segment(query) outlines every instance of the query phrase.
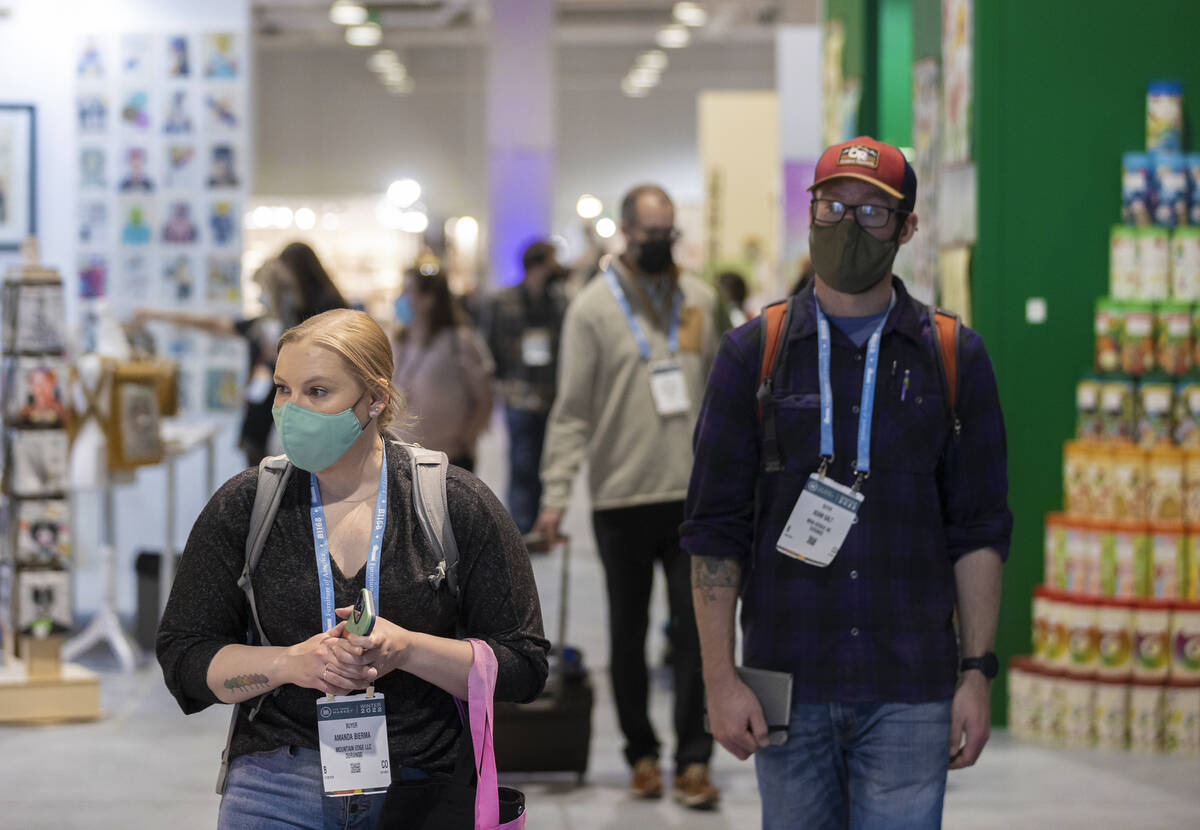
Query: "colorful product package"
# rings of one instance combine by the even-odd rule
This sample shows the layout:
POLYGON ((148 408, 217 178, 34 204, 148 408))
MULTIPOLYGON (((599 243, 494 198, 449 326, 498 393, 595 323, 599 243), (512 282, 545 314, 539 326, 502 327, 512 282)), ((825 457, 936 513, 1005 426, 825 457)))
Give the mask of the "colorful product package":
MULTIPOLYGON (((1094 491, 1097 484, 1093 484, 1093 518, 1124 520, 1144 522, 1147 517, 1148 456, 1145 450, 1133 445, 1120 445, 1112 448, 1109 458, 1111 466, 1108 477, 1111 495, 1111 508, 1107 509, 1103 495, 1094 491)), ((1097 452, 1091 455, 1092 467, 1105 458, 1103 453, 1097 452)), ((1092 473, 1093 482, 1097 480, 1098 474, 1092 473)))
POLYGON ((1171 682, 1166 688, 1164 694, 1164 751, 1168 754, 1191 758, 1200 757, 1200 684, 1189 683, 1185 684, 1171 682))
POLYGON ((1145 301, 1129 301, 1123 304, 1122 315, 1123 322, 1120 340, 1120 366, 1123 373, 1137 377, 1155 371, 1155 315, 1153 303, 1145 301))
POLYGON ((1089 679, 1069 677, 1064 680, 1064 692, 1066 709, 1065 733, 1063 742, 1066 747, 1081 749, 1094 747, 1095 743, 1094 719, 1095 715, 1095 684, 1089 679))
POLYGON ((1164 150, 1153 152, 1155 194, 1154 203, 1154 219, 1156 225, 1166 228, 1174 228, 1188 223, 1190 212, 1190 190, 1185 157, 1178 152, 1164 150))
POLYGON ((1065 442, 1063 452, 1064 512, 1071 517, 1086 517, 1091 515, 1093 507, 1093 483, 1091 477, 1091 456, 1097 445, 1088 442, 1074 440, 1065 442))
POLYGON ((1163 746, 1164 709, 1164 687, 1160 681, 1134 680, 1130 686, 1130 748, 1136 753, 1156 753, 1161 751, 1163 746))
POLYGON ((1160 600, 1177 600, 1182 598, 1181 579, 1184 574, 1186 550, 1185 542, 1186 537, 1182 523, 1161 523, 1151 527, 1151 552, 1147 562, 1148 568, 1144 582, 1147 596, 1160 600))
POLYGON ((1088 377, 1079 381, 1076 390, 1076 405, 1077 411, 1076 438, 1083 440, 1097 440, 1103 438, 1103 419, 1100 404, 1102 384, 1098 379, 1088 377))
POLYGON ((1121 359, 1120 346, 1122 329, 1124 322, 1122 302, 1100 297, 1095 303, 1095 370, 1102 373, 1111 373, 1119 370, 1121 359))
POLYGON ((1109 295, 1117 301, 1141 299, 1140 274, 1137 259, 1137 235, 1135 229, 1129 225, 1116 225, 1110 231, 1110 248, 1109 295))
POLYGON ((1149 456, 1147 499, 1147 517, 1150 522, 1169 523, 1180 523, 1183 519, 1185 468, 1185 454, 1176 447, 1166 445, 1153 449, 1149 456))
POLYGON ((1123 680, 1109 680, 1099 679, 1096 684, 1095 707, 1094 722, 1097 748, 1114 751, 1125 750, 1129 747, 1130 693, 1129 685, 1123 680))
POLYGON ((1171 603, 1154 600, 1138 600, 1133 611, 1134 643, 1134 658, 1132 675, 1135 680, 1153 680, 1163 683, 1169 675, 1171 653, 1169 642, 1171 603))
POLYGON ((1172 604, 1169 636, 1171 649, 1169 675, 1172 681, 1194 683, 1200 682, 1200 602, 1190 601, 1182 601, 1172 604))
POLYGON ((1163 150, 1182 150, 1183 122, 1182 83, 1176 80, 1153 80, 1147 84, 1146 113, 1146 147, 1148 151, 1163 150))
POLYGON ((1143 300, 1154 301, 1168 299, 1171 287, 1170 270, 1170 232, 1168 228, 1151 226, 1137 229, 1137 253, 1139 269, 1139 282, 1143 300))
POLYGON ((1200 602, 1200 528, 1189 527, 1187 538, 1185 542, 1184 575, 1182 581, 1182 596, 1186 602, 1200 602))
POLYGON ((1096 610, 1097 648, 1096 674, 1099 678, 1126 681, 1132 676, 1133 648, 1133 601, 1107 598, 1098 598, 1093 602, 1096 610))
POLYGON ((1184 449, 1184 521, 1196 528, 1200 528, 1200 449, 1184 449))
POLYGON ((1157 361, 1160 370, 1171 376, 1177 377, 1187 374, 1193 366, 1192 317, 1192 304, 1186 301, 1173 300, 1162 303, 1158 308, 1157 339, 1158 350, 1157 361))
POLYGON ((1033 695, 1034 687, 1032 676, 1037 670, 1028 656, 1015 656, 1010 658, 1006 675, 1009 695, 1008 700, 1008 732, 1015 738, 1027 740, 1034 739, 1040 731, 1037 702, 1033 695))
POLYGON ((1075 677, 1091 677, 1097 671, 1099 647, 1099 635, 1096 617, 1096 607, 1087 599, 1078 598, 1067 601, 1065 617, 1067 628, 1067 670, 1075 677))
POLYGON ((1137 441, 1140 446, 1147 448, 1172 444, 1175 384, 1171 379, 1161 376, 1152 376, 1144 379, 1138 388, 1138 430, 1137 441))
POLYGON ((1040 666, 1048 666, 1048 651, 1049 623, 1048 602, 1050 598, 1050 590, 1045 586, 1035 586, 1033 593, 1032 606, 1032 628, 1031 632, 1033 652, 1031 659, 1040 666))
POLYGON ((1056 594, 1045 596, 1046 631, 1045 638, 1045 663, 1048 667, 1058 670, 1064 670, 1070 666, 1070 656, 1068 639, 1071 609, 1071 604, 1064 595, 1056 594))
POLYGON ((1061 589, 1066 587, 1066 564, 1069 527, 1066 517, 1061 513, 1053 512, 1045 516, 1044 585, 1061 589))
POLYGON ((1192 153, 1187 155, 1187 163, 1191 188, 1191 215, 1190 224, 1194 226, 1200 226, 1200 153, 1192 153))
POLYGON ((1152 201, 1154 193, 1152 185, 1152 168, 1149 154, 1142 152, 1127 152, 1122 155, 1122 221, 1128 226, 1146 226, 1152 223, 1152 201))
MULTIPOLYGON (((1196 225, 1178 227, 1172 233, 1170 239, 1170 266, 1173 295, 1177 300, 1191 302, 1200 301, 1200 218, 1196 218, 1196 225)), ((1197 213, 1197 205, 1193 203, 1192 212, 1197 213)))
POLYGON ((1118 376, 1103 380, 1101 388, 1101 415, 1103 439, 1107 442, 1120 443, 1134 441, 1137 433, 1137 398, 1135 381, 1126 377, 1118 376))
POLYGON ((1132 599, 1141 595, 1142 579, 1149 554, 1150 537, 1148 526, 1140 522, 1121 521, 1112 523, 1110 532, 1102 536, 1100 575, 1100 592, 1102 596, 1132 599))
POLYGON ((1066 736, 1067 706, 1066 685, 1069 681, 1064 672, 1050 670, 1042 671, 1041 696, 1040 706, 1041 712, 1041 738, 1043 743, 1052 746, 1061 746, 1065 744, 1066 736))
POLYGON ((1174 398, 1175 402, 1174 413, 1172 419, 1174 444, 1184 448, 1200 447, 1200 384, 1195 377, 1182 380, 1177 384, 1174 398))

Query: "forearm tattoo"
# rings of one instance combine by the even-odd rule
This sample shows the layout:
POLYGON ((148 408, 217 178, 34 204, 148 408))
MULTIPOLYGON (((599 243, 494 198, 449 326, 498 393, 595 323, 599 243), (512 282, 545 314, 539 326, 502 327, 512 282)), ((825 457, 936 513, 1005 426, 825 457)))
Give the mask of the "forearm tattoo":
POLYGON ((692 557, 691 578, 693 588, 703 591, 706 601, 715 601, 717 597, 717 589, 726 588, 739 589, 741 574, 741 566, 736 560, 710 557, 692 557))
POLYGON ((236 692, 244 690, 248 690, 260 687, 265 687, 269 685, 269 681, 268 677, 262 674, 245 674, 232 677, 224 681, 225 688, 236 692))

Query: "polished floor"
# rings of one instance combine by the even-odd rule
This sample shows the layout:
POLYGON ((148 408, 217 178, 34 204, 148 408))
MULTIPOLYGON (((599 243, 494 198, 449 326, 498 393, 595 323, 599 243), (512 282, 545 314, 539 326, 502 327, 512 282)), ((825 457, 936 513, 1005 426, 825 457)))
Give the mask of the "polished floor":
MULTIPOLYGON (((185 719, 166 692, 157 665, 148 662, 132 674, 117 673, 110 655, 98 650, 84 661, 103 672, 103 719, 89 724, 0 729, 0 828, 170 828, 174 830, 214 828, 219 801, 212 791, 229 712, 222 706, 185 719)), ((976 768, 950 774, 944 824, 948 828, 1158 829, 1200 828, 1200 761, 1093 751, 1054 750, 1013 741, 998 730, 976 768)), ((712 773, 724 796, 721 808, 709 814, 686 811, 670 802, 631 802, 625 794, 626 772, 604 667, 607 653, 602 581, 590 534, 586 500, 580 493, 567 518, 573 538, 569 641, 581 647, 594 673, 598 693, 589 773, 583 786, 575 788, 573 776, 512 778, 529 799, 528 829, 631 830, 665 827, 748 829, 759 825, 759 809, 753 767, 717 749, 712 773)), ((548 630, 553 632, 560 601, 557 558, 537 557, 535 564, 548 630)), ((491 484, 503 482, 503 436, 498 423, 481 448, 480 475, 491 484)), ((652 714, 670 753, 670 699, 664 671, 656 671, 652 714)), ((647 652, 657 662, 663 643, 657 628, 647 652)), ((656 597, 657 619, 663 618, 661 593, 656 597)))

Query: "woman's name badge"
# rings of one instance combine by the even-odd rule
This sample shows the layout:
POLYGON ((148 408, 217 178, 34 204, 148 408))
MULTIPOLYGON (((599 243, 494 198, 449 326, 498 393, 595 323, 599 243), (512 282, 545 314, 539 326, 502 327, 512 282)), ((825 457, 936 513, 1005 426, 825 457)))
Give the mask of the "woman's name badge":
POLYGON ((854 523, 864 498, 862 494, 831 479, 813 474, 809 479, 777 543, 777 551, 791 557, 816 566, 825 567, 834 560, 854 523))
POLYGON ((651 391, 657 413, 661 416, 671 416, 686 413, 690 407, 690 400, 681 365, 676 360, 665 360, 651 363, 649 367, 650 375, 651 391))
POLYGON ((336 797, 385 792, 391 783, 391 775, 384 696, 378 692, 369 697, 364 694, 319 699, 317 703, 317 719, 325 796, 336 797))
POLYGON ((522 352, 522 360, 525 365, 531 367, 541 367, 550 365, 552 361, 550 332, 545 328, 528 329, 523 333, 521 342, 522 352))

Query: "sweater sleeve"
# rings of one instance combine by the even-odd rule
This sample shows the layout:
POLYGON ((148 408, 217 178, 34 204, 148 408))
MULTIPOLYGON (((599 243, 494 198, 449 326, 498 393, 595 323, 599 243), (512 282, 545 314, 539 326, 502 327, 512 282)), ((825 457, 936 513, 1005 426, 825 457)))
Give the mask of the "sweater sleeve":
POLYGON ((517 528, 496 496, 478 478, 452 468, 447 483, 451 519, 459 549, 459 578, 461 611, 466 635, 486 641, 497 656, 498 673, 495 700, 529 702, 542 692, 548 672, 547 653, 550 645, 544 636, 539 598, 527 551, 517 528))
POLYGON ((249 616, 244 594, 237 584, 244 564, 245 542, 257 479, 257 469, 250 469, 227 481, 210 500, 196 521, 189 536, 156 638, 156 653, 168 688, 185 714, 195 713, 219 701, 207 685, 208 667, 216 653, 227 644, 245 643, 249 616))

